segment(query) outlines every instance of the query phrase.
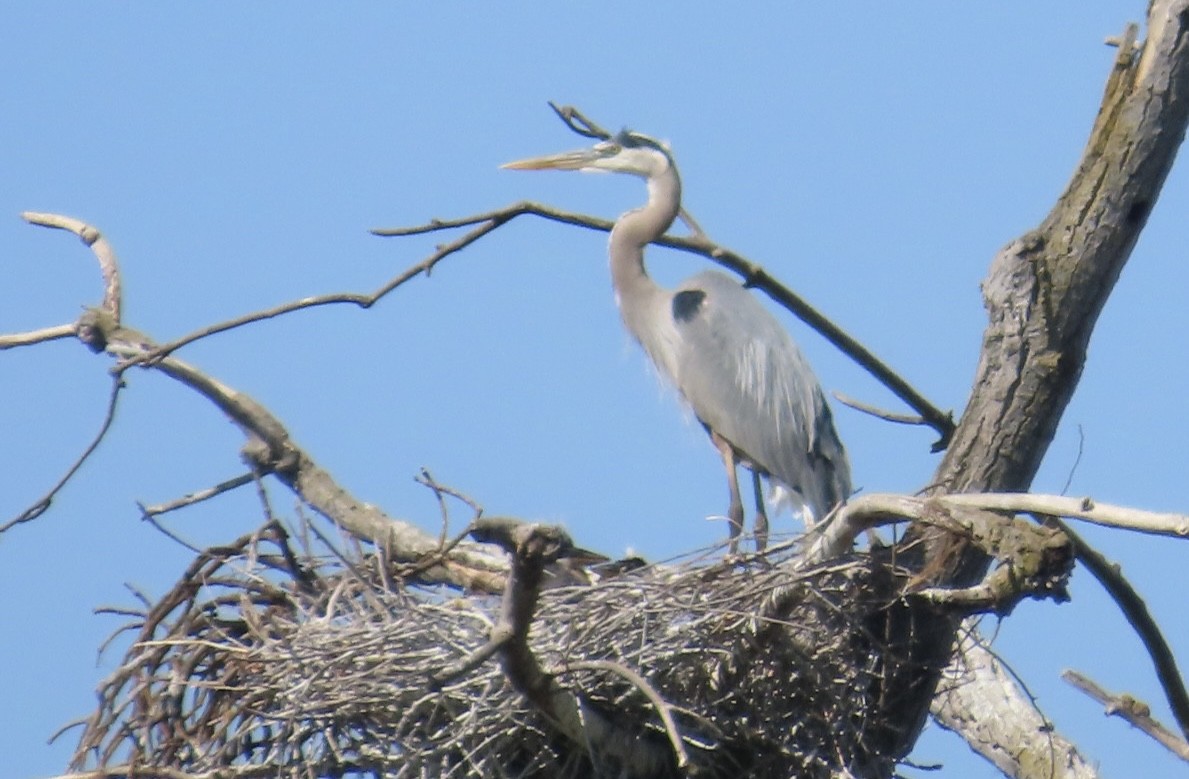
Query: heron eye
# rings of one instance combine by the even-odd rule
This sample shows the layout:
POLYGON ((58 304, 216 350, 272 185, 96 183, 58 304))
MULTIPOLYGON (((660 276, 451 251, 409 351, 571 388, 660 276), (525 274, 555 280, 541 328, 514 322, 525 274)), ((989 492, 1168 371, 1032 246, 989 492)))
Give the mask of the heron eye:
POLYGON ((621 151, 621 146, 612 142, 608 142, 603 144, 600 150, 601 155, 607 157, 613 156, 617 154, 621 151))

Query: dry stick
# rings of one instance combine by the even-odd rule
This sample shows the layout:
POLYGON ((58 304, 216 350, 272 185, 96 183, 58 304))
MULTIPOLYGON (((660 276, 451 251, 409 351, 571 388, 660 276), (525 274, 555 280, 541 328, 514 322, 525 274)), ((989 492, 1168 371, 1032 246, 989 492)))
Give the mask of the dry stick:
MULTIPOLYGON (((180 338, 125 357, 113 370, 119 373, 133 366, 154 362, 195 341, 242 326, 310 308, 328 305, 349 304, 369 308, 395 289, 416 276, 430 273, 435 265, 449 255, 459 251, 518 216, 531 215, 558 222, 606 232, 614 226, 612 221, 557 209, 529 201, 523 201, 504 208, 452 220, 435 219, 423 225, 399 228, 371 230, 374 234, 388 237, 416 235, 461 227, 479 225, 459 238, 438 247, 430 256, 410 267, 370 294, 338 293, 309 297, 231 319, 195 331, 180 338)), ((760 289, 816 330, 920 414, 922 419, 941 436, 933 450, 945 449, 954 428, 952 414, 938 409, 862 345, 831 322, 793 292, 777 282, 762 268, 734 252, 721 248, 701 235, 692 237, 664 236, 656 244, 699 255, 717 262, 743 276, 747 284, 760 289)))
POLYGON ((35 345, 54 340, 73 337, 78 333, 74 323, 49 327, 23 333, 0 335, 0 351, 23 346, 35 345))
MULTIPOLYGON (((285 426, 260 403, 192 366, 174 358, 156 356, 151 366, 206 398, 242 429, 248 440, 244 455, 264 470, 276 475, 284 484, 310 506, 359 538, 387 545, 405 561, 415 561, 441 548, 433 539, 412 524, 390 517, 369 505, 358 502, 292 441, 285 426)), ((105 352, 129 364, 112 369, 116 374, 109 416, 100 435, 62 482, 67 481, 96 446, 110 425, 122 370, 151 356, 158 348, 149 337, 121 325, 114 315, 118 310, 118 298, 110 281, 104 304, 116 307, 89 309, 77 324, 77 337, 94 350, 105 352)), ((502 590, 503 562, 482 550, 454 549, 438 568, 425 572, 425 581, 452 584, 485 591, 502 590)), ((436 261, 495 228, 486 224, 465 235, 391 281, 375 294, 381 296, 415 275, 429 271, 436 261)), ((85 236, 99 236, 97 230, 77 220, 53 215, 35 215, 35 223, 76 231, 85 236)), ((96 237, 89 244, 95 249, 106 277, 118 273, 110 247, 96 237)), ((45 499, 17 521, 26 521, 43 512, 47 504, 45 499)))
MULTIPOLYGON (((367 309, 401 285, 422 273, 429 275, 436 264, 445 257, 459 251, 498 227, 504 222, 494 215, 489 221, 455 240, 437 247, 431 255, 391 279, 371 294, 349 293, 334 293, 304 298, 261 311, 228 320, 193 332, 179 339, 157 346, 147 353, 131 357, 118 364, 114 370, 122 371, 134 365, 156 361, 183 346, 205 337, 230 330, 248 324, 276 317, 301 310, 328 305, 351 304, 367 309)), ((486 220, 474 220, 472 224, 486 220)))
POLYGON ((1159 682, 1164 690, 1175 718, 1185 737, 1189 739, 1189 698, 1172 652, 1143 600, 1115 566, 1063 522, 1054 518, 1055 524, 1070 538, 1078 559, 1100 583, 1119 607, 1127 620, 1139 636, 1153 662, 1159 682))
POLYGON ((442 526, 439 536, 439 551, 433 556, 440 559, 456 546, 468 535, 475 524, 483 516, 483 507, 476 501, 460 491, 441 484, 435 481, 427 468, 422 467, 420 473, 414 480, 418 483, 428 488, 433 492, 438 503, 442 519, 442 526), (471 521, 465 529, 452 540, 448 540, 449 516, 445 497, 452 497, 470 507, 474 513, 471 521))
POLYGON ((952 504, 962 504, 990 510, 1049 515, 1074 518, 1095 524, 1149 534, 1189 538, 1189 515, 1172 513, 1158 513, 1098 502, 1088 497, 1077 498, 1029 493, 972 493, 947 495, 945 499, 952 504))
MULTIPOLYGON (((112 247, 97 229, 77 219, 54 214, 23 212, 21 216, 29 223, 49 228, 66 230, 76 235, 90 248, 98 263, 104 282, 104 294, 100 310, 87 313, 71 329, 71 333, 77 336, 93 349, 97 348, 93 339, 93 323, 102 311, 117 327, 120 323, 121 305, 121 285, 118 261, 112 247)), ((98 447, 112 424, 123 380, 116 376, 113 381, 104 418, 99 431, 91 442, 58 482, 35 504, 10 521, 0 526, 0 534, 19 524, 36 518, 47 510, 57 494, 98 447)), ((62 337, 63 326, 38 331, 45 341, 62 337)), ((14 337, 13 345, 27 345, 32 334, 27 333, 14 337)))
MULTIPOLYGON (((502 599, 499 620, 491 631, 489 640, 462 663, 446 670, 451 673, 464 672, 498 651, 502 671, 512 687, 554 723, 559 732, 576 744, 587 745, 594 736, 589 725, 584 724, 581 701, 578 696, 557 684, 555 675, 544 670, 529 642, 530 627, 537 608, 545 567, 577 552, 569 535, 561 528, 506 519, 477 519, 473 536, 478 541, 498 544, 512 555, 513 559, 502 599)), ((634 680, 659 710, 676 752, 679 766, 687 765, 688 759, 671 718, 666 716, 667 706, 640 677, 634 680)), ((598 668, 614 671, 630 678, 631 671, 614 664, 598 668)), ((613 732, 618 729, 615 723, 599 723, 613 732)), ((615 745, 625 743, 621 738, 612 740, 615 745)))
POLYGON ((672 708, 652 686, 641 675, 618 663, 606 660, 591 660, 569 663, 566 670, 599 670, 615 673, 629 682, 644 694, 653 705, 662 721, 668 738, 676 755, 677 768, 682 769, 689 765, 689 759, 681 736, 672 715, 672 708))
POLYGON ((145 518, 156 516, 205 501, 232 490, 253 482, 255 478, 254 474, 250 472, 224 481, 211 487, 196 491, 169 502, 152 505, 137 504, 145 518))
POLYGON ((953 510, 968 509, 997 512, 1030 513, 1071 518, 1118 529, 1179 538, 1189 537, 1189 515, 1151 512, 1103 503, 1097 503, 1090 499, 1025 493, 976 493, 940 495, 923 498, 896 494, 871 493, 855 497, 840 506, 832 517, 820 523, 799 540, 807 547, 802 557, 806 564, 836 556, 848 549, 864 530, 884 525, 921 519, 930 503, 953 510))
POLYGON ((66 472, 48 491, 44 496, 18 516, 0 526, 0 535, 14 526, 34 519, 48 510, 57 494, 81 467, 84 463, 98 447, 113 423, 120 392, 124 385, 121 377, 113 377, 112 384, 104 417, 99 430, 88 445, 66 472))
POLYGON ((122 311, 122 285, 117 258, 113 248, 98 229, 80 220, 71 217, 55 214, 26 211, 20 215, 28 223, 53 229, 61 229, 75 234, 90 248, 98 261, 101 274, 104 280, 104 293, 101 308, 111 316, 118 325, 122 311))
POLYGON ((830 393, 841 403, 856 410, 886 421, 898 424, 915 425, 924 425, 929 424, 920 416, 888 411, 858 400, 839 391, 835 390, 830 393))
POLYGON ((202 554, 203 548, 191 543, 181 536, 168 528, 156 519, 154 515, 149 513, 143 504, 137 503, 142 513, 142 519, 150 524, 153 528, 184 548, 197 554, 202 554))
POLYGON ((1072 670, 1067 670, 1062 673, 1063 679, 1106 707, 1105 714, 1119 716, 1133 726, 1150 736, 1182 759, 1189 762, 1189 744, 1151 717, 1149 707, 1128 695, 1112 695, 1083 674, 1072 670))

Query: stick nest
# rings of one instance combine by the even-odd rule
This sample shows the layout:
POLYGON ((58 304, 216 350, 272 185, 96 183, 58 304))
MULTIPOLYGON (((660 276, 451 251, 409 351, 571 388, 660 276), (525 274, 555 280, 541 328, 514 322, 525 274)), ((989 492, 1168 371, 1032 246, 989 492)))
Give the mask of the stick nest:
POLYGON ((462 662, 488 639, 500 611, 500 597, 419 586, 414 575, 402 577, 373 552, 298 551, 282 525, 272 521, 255 533, 199 555, 172 590, 116 633, 131 630, 137 634, 118 670, 100 687, 99 706, 86 723, 72 766, 75 771, 119 767, 149 776, 268 777, 339 777, 827 776, 840 769, 890 771, 891 761, 878 754, 867 719, 878 708, 879 682, 895 664, 871 629, 888 604, 890 572, 862 554, 799 571, 790 553, 745 566, 692 562, 643 568, 589 585, 542 591, 528 643, 541 666, 578 701, 586 730, 602 735, 583 744, 565 736, 507 681, 497 656, 439 686, 430 677, 462 662), (654 697, 647 696, 640 680, 667 704, 690 762, 680 767, 654 697))

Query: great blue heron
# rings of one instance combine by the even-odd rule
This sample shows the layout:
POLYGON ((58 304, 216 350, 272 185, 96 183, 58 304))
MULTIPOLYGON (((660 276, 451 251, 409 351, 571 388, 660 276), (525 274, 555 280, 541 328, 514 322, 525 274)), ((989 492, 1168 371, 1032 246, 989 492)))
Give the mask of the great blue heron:
POLYGON ((808 527, 848 497, 851 489, 849 466, 822 389, 804 356, 774 316, 736 280, 716 270, 703 271, 670 291, 657 285, 644 268, 644 246, 663 235, 676 219, 681 207, 681 181, 673 158, 666 146, 642 134, 624 131, 587 149, 511 162, 502 167, 521 170, 552 169, 630 173, 648 181, 648 203, 621 216, 611 230, 609 242, 610 267, 617 303, 626 326, 665 377, 673 383, 705 428, 725 463, 730 494, 730 551, 735 553, 743 524, 743 509, 736 470, 740 463, 751 470, 756 501, 755 538, 758 550, 766 548, 768 525, 760 477, 767 476, 775 488, 793 493, 808 527))

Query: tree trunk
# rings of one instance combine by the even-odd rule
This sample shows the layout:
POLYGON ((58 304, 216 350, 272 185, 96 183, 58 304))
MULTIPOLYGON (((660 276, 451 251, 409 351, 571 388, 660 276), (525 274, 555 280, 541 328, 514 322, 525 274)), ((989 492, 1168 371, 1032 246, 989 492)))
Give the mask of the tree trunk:
MULTIPOLYGON (((1012 241, 997 254, 981 287, 989 318, 968 404, 934 478, 935 492, 1025 491, 1029 488, 1080 377, 1094 325, 1157 200, 1183 138, 1189 113, 1189 1, 1157 0, 1149 6, 1147 41, 1137 44, 1134 25, 1117 43, 1119 50, 1106 85, 1103 101, 1079 166, 1051 212, 1037 228, 1012 241)), ((941 672, 949 659, 959 621, 925 604, 913 603, 892 617, 886 629, 906 642, 908 656, 921 665, 889 680, 885 698, 893 703, 879 717, 888 726, 885 747, 892 756, 908 754, 922 727, 941 672)), ((982 578, 989 559, 967 541, 938 528, 913 527, 903 545, 910 560, 916 554, 922 581, 964 587, 982 578)))

